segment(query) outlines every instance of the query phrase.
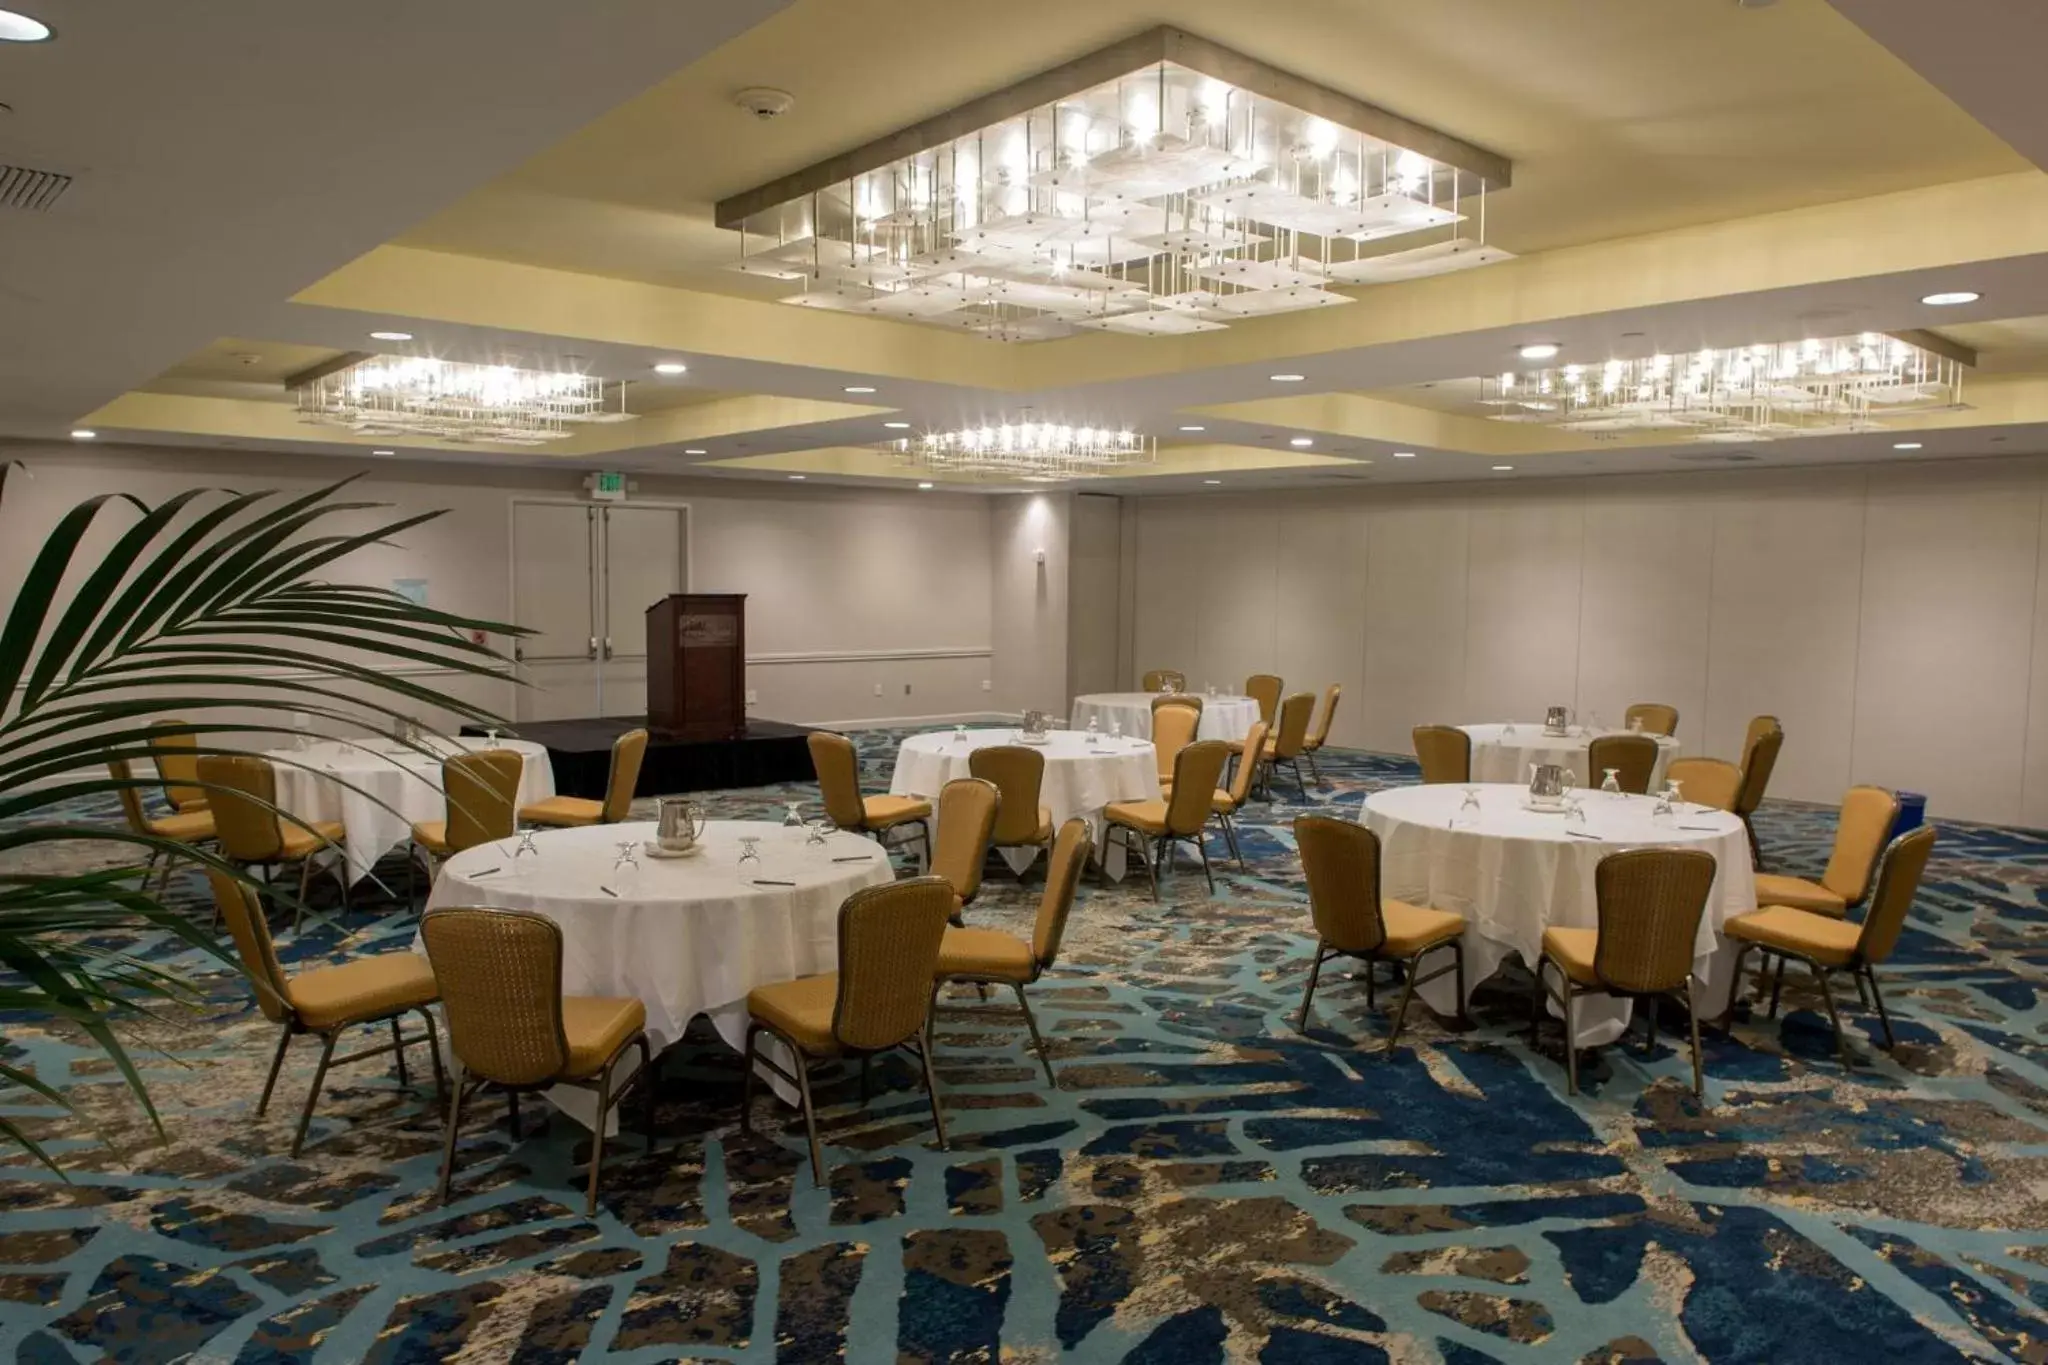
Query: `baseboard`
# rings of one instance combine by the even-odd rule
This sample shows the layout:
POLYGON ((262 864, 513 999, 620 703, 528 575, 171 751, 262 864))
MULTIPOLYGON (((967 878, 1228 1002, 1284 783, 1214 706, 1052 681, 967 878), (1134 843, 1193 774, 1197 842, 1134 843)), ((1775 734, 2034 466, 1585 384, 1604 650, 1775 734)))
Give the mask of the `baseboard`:
POLYGON ((794 723, 816 728, 833 730, 929 727, 962 724, 996 724, 1017 722, 1020 718, 1016 713, 985 711, 969 713, 799 721, 794 723))

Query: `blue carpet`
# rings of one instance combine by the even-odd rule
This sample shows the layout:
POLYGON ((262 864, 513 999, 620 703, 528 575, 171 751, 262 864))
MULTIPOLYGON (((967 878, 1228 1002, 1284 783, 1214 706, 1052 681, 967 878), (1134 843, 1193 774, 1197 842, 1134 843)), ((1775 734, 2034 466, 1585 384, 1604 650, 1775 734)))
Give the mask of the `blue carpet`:
MULTIPOLYGON (((1480 991, 1473 1030, 1454 1034, 1418 1006, 1394 1058, 1377 1055, 1388 1022, 1349 973, 1326 973, 1308 1035, 1292 1030, 1309 944, 1290 819, 1416 777, 1409 762, 1339 751, 1300 800, 1288 784, 1244 823, 1248 872, 1219 866, 1215 896, 1184 863, 1155 905, 1141 883, 1082 890, 1061 968, 1032 994, 1061 1078, 1048 1089, 1013 1009, 962 992, 943 1005, 937 1052, 953 1143, 938 1151, 908 1059, 878 1064, 872 1103, 836 1072, 823 1088, 830 1188, 813 1188, 798 1127, 737 1133, 738 1060, 706 1033, 675 1048, 663 1069, 656 1154, 620 1139, 594 1220, 580 1216, 587 1134, 532 1102, 515 1143, 496 1099, 472 1107, 453 1204, 430 1204, 441 1133, 430 1084, 365 1064, 333 1075, 304 1155, 285 1155, 316 1048, 300 1044, 266 1120, 253 1115, 274 1035, 233 975, 207 978, 207 1005, 130 1028, 171 1135, 163 1145, 90 1044, 63 1029, 7 1018, 3 1050, 75 1100, 76 1119, 18 1092, 0 1098, 67 1162, 70 1184, 13 1155, 0 1182, 0 1344, 21 1361, 677 1361, 1443 1362, 1915 1362, 2048 1358, 2048 835, 1948 824, 1897 959, 1885 975, 1902 1045, 1880 1052, 1874 1015, 1848 1014, 1861 1065, 1838 1064, 1816 994, 1788 981, 1786 1010, 1707 1037, 1707 1101, 1695 1102, 1674 1030, 1653 1055, 1598 1053, 1568 1100, 1559 1055, 1525 1046, 1526 976, 1512 969, 1480 991)), ((416 919, 394 899, 361 897, 345 918, 282 943, 289 966, 408 945, 416 919)), ((1830 813, 1772 804, 1758 822, 1771 870, 1814 875, 1833 835, 1830 813)), ((994 871, 970 922, 1021 927, 1041 888, 1035 869, 1024 883, 994 871)), ((714 795, 715 815, 761 815, 815 791, 776 788, 714 795)), ((883 790, 897 734, 861 735, 869 790, 883 790)), ((145 937, 134 952, 192 968, 194 956, 145 937)), ((208 914, 196 876, 175 893, 208 914)))

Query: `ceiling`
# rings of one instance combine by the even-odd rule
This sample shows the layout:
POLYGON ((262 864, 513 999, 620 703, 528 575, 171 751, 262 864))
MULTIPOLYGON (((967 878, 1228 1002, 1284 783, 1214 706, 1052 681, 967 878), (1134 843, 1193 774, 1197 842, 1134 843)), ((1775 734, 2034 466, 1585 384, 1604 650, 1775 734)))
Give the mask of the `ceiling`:
MULTIPOLYGON (((1555 341, 1575 360, 1859 331, 1934 328, 1981 353, 1961 412, 1918 418, 1917 459, 2035 450, 2048 422, 2048 175, 2048 96, 2014 55, 2048 40, 2034 11, 1993 0, 1953 0, 1936 19, 1910 0, 1787 0, 1756 10, 1728 1, 1327 0, 1276 7, 1187 0, 1165 7, 995 0, 626 0, 572 16, 540 0, 454 1, 425 10, 385 0, 317 14, 218 0, 203 34, 165 8, 22 0, 60 32, 52 44, 0 48, 0 158, 80 175, 51 213, 0 213, 0 436, 49 437, 86 424, 106 439, 363 455, 373 442, 297 424, 283 379, 392 329, 418 338, 383 350, 587 370, 624 383, 636 422, 592 429, 542 452, 405 444, 406 456, 879 483, 918 476, 870 449, 890 420, 932 428, 1019 414, 1134 427, 1163 439, 1159 464, 1106 487, 1197 491, 1337 479, 1389 482, 1698 467, 1697 448, 1586 439, 1486 421, 1464 390, 1531 340, 1555 341), (1089 336, 1011 346, 913 324, 788 308, 772 301, 791 287, 730 272, 738 238, 711 225, 714 202, 1165 21, 1512 159, 1514 186, 1488 197, 1486 237, 1519 259, 1457 275, 1353 290, 1355 305, 1175 338, 1089 336), (790 90, 795 109, 766 123, 733 106, 734 91, 759 84, 790 90), (1984 294, 1965 308, 1929 309, 1921 296, 1957 287, 1984 294), (680 380, 652 374, 660 361, 688 364, 680 380)), ((1759 464, 1899 458, 1889 431, 1757 446, 1759 464)))

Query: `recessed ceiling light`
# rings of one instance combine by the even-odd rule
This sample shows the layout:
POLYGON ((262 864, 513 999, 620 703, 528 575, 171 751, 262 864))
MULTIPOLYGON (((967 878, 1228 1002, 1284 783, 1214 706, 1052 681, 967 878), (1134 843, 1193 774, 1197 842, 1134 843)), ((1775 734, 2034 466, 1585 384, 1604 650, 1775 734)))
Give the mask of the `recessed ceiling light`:
POLYGON ((1979 293, 1972 291, 1948 291, 1934 293, 1923 297, 1921 301, 1924 305, 1937 306, 1954 306, 1976 302, 1982 297, 1979 293))
POLYGON ((1551 359, 1559 354, 1561 347, 1555 343, 1532 343, 1521 347, 1518 353, 1522 359, 1535 361, 1551 359))
POLYGON ((802 474, 791 474, 786 477, 793 481, 801 481, 805 480, 807 476, 802 474))
POLYGON ((1313 438, 1307 437, 1296 437, 1290 439, 1290 445, 1299 448, 1305 448, 1314 445, 1313 438))
POLYGON ((920 482, 917 486, 919 490, 929 491, 934 488, 934 484, 930 482, 920 482))
POLYGON ((399 331, 381 330, 370 332, 370 337, 376 340, 394 342, 403 342, 413 340, 414 336, 410 332, 399 331))
POLYGON ((1401 459, 1410 459, 1415 458, 1415 452, 1409 451, 1397 451, 1392 453, 1394 458, 1401 459))
POLYGON ((1901 451, 1908 451, 1923 449, 1923 444, 1919 442, 1898 442, 1893 445, 1893 449, 1901 451))
POLYGON ((1510 464, 1500 464, 1492 466, 1492 469, 1497 472, 1506 472, 1514 470, 1514 466, 1510 464))
POLYGON ((1201 425, 1184 425, 1179 428, 1180 432, 1191 433, 1200 433, 1206 431, 1206 427, 1201 425))
POLYGON ((90 429, 75 429, 70 432, 71 438, 77 440, 91 440, 96 438, 97 432, 90 429))
POLYGON ((1283 373, 1270 375, 1271 382, 1288 383, 1296 383, 1305 381, 1305 376, 1301 374, 1283 373))
POLYGON ((1213 486, 1219 486, 1224 482, 1219 479, 1205 479, 1203 484, 1213 486))
POLYGON ((682 451, 685 455, 700 456, 707 454, 707 450, 700 448, 687 448, 682 451))
POLYGON ((687 373, 687 366, 680 362, 663 362, 655 364, 653 368, 657 374, 668 376, 681 375, 687 373))
POLYGON ((892 422, 886 422, 882 425, 887 429, 898 430, 910 429, 912 423, 906 422, 894 421, 892 422))
POLYGON ((846 386, 843 391, 848 394, 862 395, 875 393, 876 389, 872 386, 854 385, 856 386, 846 386))
POLYGON ((46 41, 53 35, 51 29, 40 21, 15 11, 0 9, 0 41, 27 43, 46 41))
POLYGON ((374 449, 370 452, 374 456, 391 456, 395 455, 395 450, 391 449, 374 449))

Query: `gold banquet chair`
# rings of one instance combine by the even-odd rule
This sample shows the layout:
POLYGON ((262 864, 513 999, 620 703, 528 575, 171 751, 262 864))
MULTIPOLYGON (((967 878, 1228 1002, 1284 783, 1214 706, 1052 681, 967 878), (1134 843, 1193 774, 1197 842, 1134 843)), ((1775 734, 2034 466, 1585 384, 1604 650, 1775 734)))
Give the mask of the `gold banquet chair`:
POLYGON ((263 1014, 283 1028, 256 1111, 259 1118, 266 1112, 292 1038, 310 1034, 322 1039, 322 1052, 293 1138, 290 1155, 299 1156, 329 1069, 388 1054, 395 1055, 400 1086, 409 1085, 404 1049, 412 1044, 426 1043, 439 1094, 446 1094, 435 1021, 429 1006, 440 997, 435 974, 427 959, 409 950, 357 957, 343 963, 286 975, 277 956, 260 901, 250 886, 211 868, 208 873, 217 910, 225 919, 263 1014), (339 1036, 351 1027, 389 1022, 393 1041, 339 1057, 333 1055, 339 1036), (406 1035, 401 1026, 402 1015, 416 1012, 425 1023, 425 1032, 406 1035))
MULTIPOLYGON (((1170 796, 1162 799, 1111 803, 1104 810, 1105 829, 1104 846, 1120 841, 1145 863, 1154 900, 1158 899, 1160 876, 1171 869, 1171 856, 1181 842, 1191 842, 1197 848, 1211 895, 1214 884, 1203 836, 1229 750, 1223 742, 1209 739, 1184 746, 1176 756, 1170 796)), ((1107 885, 1108 872, 1106 860, 1101 875, 1107 885)))
MULTIPOLYGON (((1250 799, 1252 783, 1256 775, 1257 765, 1241 761, 1236 767, 1229 787, 1216 789, 1212 802, 1213 818, 1217 820, 1224 833, 1227 844, 1243 871, 1246 867, 1233 818, 1250 799)), ((1255 722, 1245 738, 1246 747, 1256 750, 1263 749, 1267 728, 1263 722, 1255 722)), ((1170 799, 1173 785, 1170 781, 1163 784, 1165 798, 1170 799)))
POLYGON ((1602 735, 1589 744, 1589 773, 1585 780, 1588 786, 1600 786, 1608 769, 1615 770, 1618 783, 1624 793, 1647 794, 1659 754, 1658 742, 1649 734, 1602 735))
POLYGON ((921 1064, 940 1150, 947 1149, 942 1109, 931 1064, 929 1025, 936 989, 935 974, 953 900, 952 887, 934 875, 857 890, 842 903, 838 918, 838 970, 756 988, 747 997, 749 1023, 742 1054, 746 1067, 741 1116, 742 1131, 749 1132, 757 1062, 798 1089, 815 1183, 823 1188, 826 1178, 809 1075, 811 1060, 866 1058, 900 1047, 915 1054, 921 1064), (793 1072, 756 1046, 763 1032, 781 1041, 794 1054, 793 1072))
POLYGON ((1288 697, 1280 707, 1278 723, 1260 751, 1258 764, 1264 769, 1268 794, 1279 762, 1288 762, 1295 778, 1301 799, 1306 800, 1306 787, 1298 760, 1304 751, 1307 729, 1315 701, 1313 693, 1299 692, 1288 697))
POLYGON ((569 828, 620 823, 628 818, 649 740, 649 733, 644 729, 635 729, 618 736, 612 747, 605 798, 601 801, 560 795, 518 808, 517 819, 526 824, 557 828, 569 828))
POLYGON ((420 935, 441 985, 441 1009, 448 1019, 448 1051, 455 1059, 455 1083, 448 1101, 448 1131, 441 1150, 441 1179, 434 1189, 435 1202, 445 1204, 455 1172, 455 1143, 462 1130, 462 1107, 471 1094, 493 1084, 509 1094, 514 1139, 518 1138, 520 1093, 568 1085, 597 1093, 597 1121, 590 1130, 590 1185, 582 1206, 585 1216, 597 1213, 597 1177, 604 1168, 604 1129, 625 1091, 612 1089, 612 1077, 628 1048, 639 1049, 640 1063, 625 1085, 638 1084, 646 1107, 647 1151, 654 1151, 654 1055, 647 1042, 647 1007, 629 996, 562 995, 562 928, 551 919, 529 911, 451 905, 428 911, 420 920, 420 935))
POLYGON ((177 718, 160 718, 151 722, 152 732, 148 741, 149 752, 161 782, 164 796, 174 811, 181 813, 206 809, 208 805, 206 792, 199 784, 197 764, 197 736, 188 729, 190 722, 177 718))
POLYGON ((1314 730, 1303 743, 1303 755, 1309 759, 1311 773, 1320 785, 1321 779, 1315 757, 1327 743, 1342 691, 1341 685, 1333 684, 1326 689, 1323 707, 1314 730))
POLYGON ((1328 959, 1345 955, 1366 962, 1367 1008, 1376 1008, 1374 966, 1381 962, 1401 963, 1404 988, 1386 1043, 1386 1055, 1392 1056, 1416 987, 1454 970, 1460 1020, 1464 1017, 1466 990, 1462 936, 1468 924, 1462 915, 1381 897, 1381 846, 1376 832, 1356 822, 1317 814, 1296 817, 1294 828, 1318 940, 1296 1022, 1297 1031, 1305 1033, 1321 966, 1328 959), (1418 976, 1420 959, 1444 947, 1451 950, 1454 962, 1418 976))
MULTIPOLYGON (((826 731, 811 731, 806 740, 819 782, 822 801, 833 824, 843 830, 870 835, 888 848, 888 833, 912 827, 923 858, 928 863, 932 857, 932 803, 924 798, 904 795, 863 796, 860 789, 858 756, 854 746, 845 736, 826 731)), ((898 848, 913 840, 898 839, 898 848)))
POLYGON ((1270 727, 1275 724, 1284 686, 1283 679, 1276 675, 1264 674, 1249 675, 1245 683, 1245 694, 1259 705, 1261 719, 1270 727))
POLYGON ((1894 794, 1883 788, 1865 785, 1853 788, 1845 795, 1829 860, 1818 882, 1788 876, 1760 873, 1755 876, 1755 894, 1759 906, 1787 906, 1840 920, 1865 901, 1900 807, 1894 794))
POLYGON ((1198 722, 1203 710, 1203 698, 1198 694, 1181 692, 1155 696, 1150 703, 1150 710, 1155 722, 1161 708, 1169 706, 1178 706, 1192 709, 1198 722))
POLYGON ((1184 673, 1178 670, 1160 669, 1147 671, 1142 675, 1141 690, 1147 692, 1162 692, 1170 686, 1175 690, 1183 693, 1186 689, 1186 681, 1184 673))
MULTIPOLYGON (((1848 1065, 1851 1059, 1829 982, 1833 973, 1847 971, 1861 988, 1866 981, 1884 1032, 1887 1051, 1897 1044, 1874 970, 1893 953, 1937 839, 1934 827, 1924 825, 1893 840, 1880 859, 1869 909, 1861 925, 1782 906, 1768 906, 1728 921, 1723 930, 1737 945, 1733 988, 1720 1027, 1728 1031, 1741 985, 1741 967, 1752 947, 1765 955, 1758 977, 1759 992, 1772 955, 1784 961, 1800 961, 1817 977, 1830 1020, 1839 1057, 1848 1065)), ((1778 996, 1774 986, 1770 1011, 1775 1014, 1778 996)))
POLYGON ((947 927, 941 943, 935 974, 937 981, 1009 985, 1014 991, 1050 1086, 1058 1085, 1045 1044, 1037 1028, 1025 990, 1054 965, 1082 871, 1092 850, 1088 824, 1077 817, 1063 824, 1049 858, 1046 883, 1041 896, 1031 942, 999 929, 947 927))
POLYGON ((977 897, 1001 806, 1001 791, 991 782, 974 776, 947 781, 941 791, 937 809, 938 830, 929 871, 946 882, 953 890, 952 917, 957 924, 963 908, 977 897))
POLYGON ((1029 745, 1007 745, 978 748, 969 757, 970 774, 993 785, 998 791, 997 815, 988 841, 993 848, 1025 847, 1050 850, 1054 839, 1050 810, 1039 803, 1045 764, 1043 753, 1029 745))
POLYGON ((1675 734, 1679 720, 1679 713, 1675 707, 1659 703, 1637 703, 1627 706, 1624 715, 1624 727, 1630 727, 1640 719, 1642 733, 1649 736, 1671 737, 1675 734))
POLYGON ((1668 995, 1685 1003, 1690 1027, 1695 1096, 1702 1094, 1703 1072, 1692 968, 1698 929, 1716 873, 1715 857, 1701 850, 1653 848, 1619 852, 1603 857, 1595 869, 1598 928, 1545 928, 1532 999, 1530 1043, 1534 1048, 1546 997, 1562 1006, 1568 1092, 1578 1094, 1575 1001, 1582 995, 1603 993, 1645 1001, 1646 1056, 1655 1051, 1657 1000, 1668 995), (1560 987, 1553 991, 1544 977, 1545 966, 1555 968, 1560 987))
POLYGON ((1426 784, 1448 784, 1467 783, 1471 781, 1471 739, 1469 734, 1459 727, 1443 725, 1425 725, 1416 727, 1413 732, 1413 744, 1421 769, 1421 781, 1426 784))
MULTIPOLYGON (((411 831, 414 854, 424 856, 430 883, 440 862, 479 845, 510 837, 516 830, 516 800, 523 769, 523 756, 512 750, 493 749, 456 755, 443 761, 441 772, 445 806, 444 820, 416 822, 411 831)), ((408 903, 414 890, 413 863, 408 861, 408 903)))
POLYGON ((1725 760, 1703 757, 1673 759, 1667 768, 1667 779, 1678 783, 1685 801, 1733 813, 1741 790, 1743 771, 1725 760))
POLYGON ((276 771, 268 759, 252 756, 205 755, 198 759, 198 777, 207 790, 222 857, 240 867, 260 867, 268 886, 274 869, 297 861, 301 868, 293 928, 299 928, 315 856, 327 849, 336 853, 334 868, 345 910, 349 894, 349 868, 342 851, 347 837, 341 822, 321 821, 301 823, 282 817, 276 807, 276 771))
POLYGON ((1171 697, 1155 703, 1152 709, 1153 733, 1152 738, 1159 777, 1162 782, 1170 780, 1178 753, 1189 744, 1194 742, 1199 732, 1200 704, 1189 706, 1183 697, 1171 697))
MULTIPOLYGON (((160 817, 150 817, 143 808, 138 781, 128 760, 113 760, 107 764, 111 777, 121 785, 118 794, 125 821, 133 834, 193 847, 216 840, 215 818, 212 812, 204 807, 173 812, 160 817)), ((153 848, 143 872, 140 889, 147 891, 152 877, 159 877, 159 894, 167 887, 176 856, 165 850, 153 848)))
POLYGON ((1784 732, 1775 717, 1761 716, 1752 720, 1745 743, 1741 783, 1732 810, 1743 821, 1755 868, 1761 869, 1761 852, 1753 818, 1761 803, 1784 741, 1784 732))

